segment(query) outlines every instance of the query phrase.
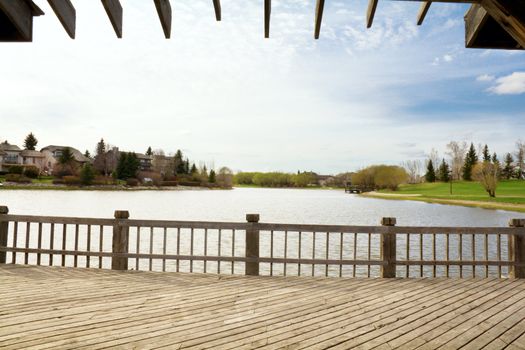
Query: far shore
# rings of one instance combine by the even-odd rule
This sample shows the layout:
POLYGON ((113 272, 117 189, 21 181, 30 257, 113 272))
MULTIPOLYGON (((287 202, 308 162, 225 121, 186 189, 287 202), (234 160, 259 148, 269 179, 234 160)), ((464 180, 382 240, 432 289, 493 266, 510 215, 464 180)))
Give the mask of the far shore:
POLYGON ((525 204, 511 203, 499 202, 483 200, 454 199, 440 198, 434 198, 418 194, 409 194, 383 193, 374 191, 372 192, 363 193, 359 196, 370 198, 390 200, 400 200, 417 201, 429 203, 460 206, 471 207, 475 207, 494 210, 502 210, 516 212, 525 213, 525 204))
POLYGON ((60 191, 180 191, 195 190, 199 191, 208 190, 229 190, 224 188, 216 188, 193 186, 133 186, 115 185, 93 186, 72 186, 62 185, 40 184, 23 184, 5 183, 0 183, 0 190, 27 190, 36 191, 41 190, 45 191, 49 190, 60 191))

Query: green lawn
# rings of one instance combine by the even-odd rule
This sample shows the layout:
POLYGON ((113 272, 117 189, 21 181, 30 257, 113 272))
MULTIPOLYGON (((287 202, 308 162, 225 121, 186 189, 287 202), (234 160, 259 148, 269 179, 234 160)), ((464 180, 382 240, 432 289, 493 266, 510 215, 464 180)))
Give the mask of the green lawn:
POLYGON ((430 201, 435 200, 473 201, 477 202, 502 203, 521 205, 525 205, 525 181, 510 181, 501 181, 498 185, 496 192, 496 198, 490 198, 487 193, 478 182, 474 182, 460 181, 452 183, 452 194, 450 194, 450 183, 440 183, 442 182, 431 183, 413 184, 401 185, 398 191, 382 190, 378 192, 398 197, 405 197, 402 199, 426 200, 430 201))

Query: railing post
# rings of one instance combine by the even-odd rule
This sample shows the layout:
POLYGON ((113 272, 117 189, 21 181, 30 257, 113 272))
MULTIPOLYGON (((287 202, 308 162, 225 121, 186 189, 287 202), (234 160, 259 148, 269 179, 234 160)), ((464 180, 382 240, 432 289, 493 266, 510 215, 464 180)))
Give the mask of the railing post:
MULTIPOLYGON (((386 232, 381 234, 381 246, 382 260, 387 264, 381 266, 381 278, 396 278, 396 234, 386 232)), ((384 217, 381 221, 381 225, 389 227, 396 225, 396 218, 390 217, 384 217)))
MULTIPOLYGON (((246 231, 246 241, 245 256, 248 258, 259 258, 259 229, 257 228, 257 224, 260 218, 259 214, 247 214, 246 219, 248 223, 248 227, 246 231)), ((253 262, 245 262, 245 275, 259 276, 259 264, 258 260, 253 262)))
MULTIPOLYGON (((115 211, 114 217, 116 218, 113 228, 112 253, 124 254, 128 254, 128 247, 129 227, 121 225, 121 223, 129 218, 129 211, 115 211)), ((128 257, 112 257, 112 270, 128 270, 128 257)))
MULTIPOLYGON (((509 238, 509 260, 517 264, 525 264, 525 237, 521 235, 512 234, 509 238)), ((525 266, 511 266, 509 276, 516 278, 525 278, 525 266)), ((525 227, 525 219, 511 219, 509 223, 509 227, 520 228, 525 227)))
MULTIPOLYGON (((7 247, 8 239, 8 228, 9 222, 7 221, 1 221, 0 219, 0 247, 4 247, 5 248, 7 247)), ((0 215, 6 215, 10 212, 7 206, 0 206, 0 215)), ((1 253, 0 251, 0 264, 5 264, 6 262, 6 255, 7 253, 2 251, 1 253)))

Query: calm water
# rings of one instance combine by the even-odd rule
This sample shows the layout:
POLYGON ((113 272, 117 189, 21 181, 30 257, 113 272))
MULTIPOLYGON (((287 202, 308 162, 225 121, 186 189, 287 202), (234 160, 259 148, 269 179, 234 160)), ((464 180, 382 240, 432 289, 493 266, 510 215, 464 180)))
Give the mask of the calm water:
POLYGON ((374 225, 378 224, 381 217, 391 216, 397 218, 398 225, 467 226, 506 226, 510 218, 520 218, 525 216, 520 213, 434 204, 411 201, 399 201, 364 198, 337 190, 262 189, 240 188, 228 191, 133 191, 128 192, 82 191, 0 191, 0 205, 8 205, 11 214, 24 214, 66 216, 99 217, 112 218, 114 210, 129 210, 131 218, 140 219, 190 220, 209 221, 245 221, 245 213, 260 213, 262 222, 374 225))
MULTIPOLYGON (((510 218, 525 217, 519 213, 433 204, 411 201, 398 201, 365 198, 335 190, 258 189, 243 188, 229 191, 132 191, 128 192, 82 191, 0 191, 0 205, 8 205, 11 214, 91 217, 112 218, 115 210, 129 210, 132 219, 152 219, 244 222, 246 213, 260 213, 262 222, 321 224, 377 225, 382 217, 396 217, 398 225, 429 226, 489 226, 506 227, 510 218)), ((330 259, 338 259, 341 250, 344 259, 367 259, 368 249, 368 235, 359 235, 355 243, 352 235, 346 233, 341 246, 340 233, 331 233, 326 240, 326 233, 321 232, 314 238, 312 233, 303 233, 301 244, 303 258, 325 259, 327 250, 330 259), (356 244, 357 255, 352 256, 356 244)), ((167 254, 178 254, 175 247, 179 246, 181 255, 204 255, 204 230, 194 230, 193 253, 191 249, 191 230, 181 229, 179 245, 177 229, 169 229, 167 233, 167 254)), ((157 255, 163 253, 163 229, 141 228, 139 253, 149 253, 150 239, 153 236, 152 252, 157 255)), ((244 232, 238 232, 234 238, 233 232, 222 231, 221 236, 221 255, 231 256, 233 250, 236 256, 244 256, 244 232)), ((219 231, 208 230, 207 253, 214 256, 218 253, 219 231)), ((289 232, 287 254, 288 258, 297 258, 299 241, 297 232, 289 232)), ((284 232, 274 235, 274 257, 284 257, 284 232)), ((339 266, 315 265, 313 269, 316 275, 339 275, 339 266)), ((297 275, 298 265, 274 264, 273 273, 297 275)), ((196 260, 190 268, 190 262, 180 261, 180 271, 204 272, 204 263, 196 260)), ((268 232, 261 232, 261 256, 270 256, 270 237, 268 232)), ((445 238, 441 234, 436 241, 436 260, 445 260, 445 238)), ((432 236, 425 235, 423 241, 424 259, 432 260, 432 236)), ((458 236, 452 235, 450 243, 450 260, 459 260, 458 236)), ((379 259, 379 235, 372 235, 370 249, 371 259, 379 259)), ((418 260, 419 248, 419 236, 411 235, 411 259, 418 260)), ((466 236, 463 242, 463 259, 471 260, 472 239, 466 236)), ((484 260, 483 254, 484 236, 475 238, 476 259, 484 260)), ((100 231, 95 226, 92 231, 91 251, 99 250, 100 231)), ((111 251, 111 227, 101 232, 104 237, 103 251, 111 251)), ((405 258, 406 235, 398 235, 398 258, 405 258)), ((79 250, 85 250, 87 245, 87 227, 81 227, 79 234, 79 250)), ((66 236, 66 249, 74 250, 74 227, 69 227, 66 236)), ((490 236, 488 243, 490 260, 497 258, 495 236, 490 236)), ((130 253, 136 252, 137 228, 130 228, 130 253)), ((20 226, 16 246, 23 247, 26 243, 25 224, 20 226)), ((44 226, 42 245, 45 249, 50 247, 50 226, 44 226)), ((55 249, 61 247, 63 228, 57 227, 53 243, 55 249)), ((37 248, 37 236, 34 227, 29 235, 29 247, 37 248)), ((222 262, 221 273, 231 273, 233 269, 230 262, 222 262)), ((138 269, 149 269, 149 259, 140 259, 138 269)), ((207 262, 207 272, 217 272, 217 262, 207 262)), ((303 264, 300 274, 309 275, 312 271, 312 266, 303 264)), ((244 268, 243 263, 235 263, 233 271, 242 275, 244 268)), ((501 241, 503 260, 507 257, 506 236, 501 241)), ((167 261, 166 270, 177 271, 176 261, 167 261)), ((367 276, 367 270, 365 265, 357 268, 357 276, 367 276)), ((162 270, 162 261, 153 260, 153 270, 162 270)), ((343 266, 343 275, 353 275, 352 266, 343 266)), ((410 276, 419 276, 419 266, 410 270, 410 276)), ((371 270, 371 276, 378 276, 379 267, 374 265, 371 270)), ((99 259, 92 257, 90 262, 92 267, 98 267, 99 259)), ((78 257, 78 266, 85 266, 86 257, 78 257)), ((261 264, 262 273, 269 273, 269 264, 261 264)), ((102 262, 103 267, 110 267, 110 259, 105 257, 102 262)), ((29 254, 29 263, 36 263, 36 254, 29 254)), ((73 256, 68 256, 65 265, 74 265, 73 256)), ((60 265, 60 255, 55 255, 53 265, 60 265)), ((430 276, 432 267, 424 267, 424 275, 430 276)), ((459 275, 458 267, 451 267, 451 275, 459 275)), ((23 263, 24 254, 17 254, 17 263, 23 263)), ((130 259, 130 268, 137 268, 136 259, 130 259)), ((42 263, 46 265, 50 262, 48 256, 42 256, 42 263)), ((491 267, 490 275, 496 276, 498 267, 491 267)), ((483 276, 483 267, 479 266, 476 271, 479 276, 483 276)), ((438 274, 444 275, 444 267, 438 267, 438 274)), ((470 276, 472 271, 467 268, 463 276, 470 276)), ((11 228, 10 243, 14 237, 11 228)))

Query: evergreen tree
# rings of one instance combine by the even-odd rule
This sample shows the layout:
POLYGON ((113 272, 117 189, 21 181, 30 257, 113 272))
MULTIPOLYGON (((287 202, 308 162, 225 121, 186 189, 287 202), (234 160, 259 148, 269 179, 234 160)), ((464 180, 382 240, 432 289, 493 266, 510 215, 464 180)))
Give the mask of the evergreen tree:
POLYGON ((152 152, 151 146, 149 147, 148 148, 146 152, 147 157, 148 156, 152 156, 153 154, 153 150, 152 152))
POLYGON ((489 150, 487 145, 485 144, 484 148, 483 149, 483 161, 487 161, 490 162, 491 160, 491 158, 489 150))
POLYGON ((64 148, 61 155, 58 160, 58 163, 62 165, 71 165, 74 161, 74 156, 70 148, 66 147, 67 148, 64 148))
POLYGON ((185 163, 183 159, 183 155, 181 151, 179 150, 178 149, 174 157, 174 164, 175 174, 182 175, 180 174, 185 174, 185 163))
POLYGON ((436 175, 432 160, 430 158, 427 165, 427 171, 425 174, 425 178, 426 182, 430 182, 431 183, 436 181, 436 175))
POLYGON ((88 186, 92 184, 95 177, 95 175, 93 167, 89 163, 85 163, 80 172, 80 180, 82 185, 84 185, 88 186))
POLYGON ((31 131, 31 133, 25 138, 24 144, 24 148, 27 150, 35 150, 38 143, 38 141, 31 131))
POLYGON ((441 181, 445 182, 449 182, 450 180, 450 169, 448 163, 443 159, 438 171, 439 179, 441 181))
POLYGON ((208 182, 213 184, 216 183, 216 174, 214 170, 213 169, 211 170, 210 171, 208 179, 208 182))
POLYGON ((206 178, 208 178, 208 173, 206 165, 203 165, 202 169, 201 170, 201 175, 206 178))
POLYGON ((509 153, 508 152, 505 158, 505 164, 502 170, 502 177, 508 180, 509 179, 511 179, 514 174, 514 169, 512 164, 514 160, 511 154, 509 153))
POLYGON ((496 153, 494 152, 492 156, 492 162, 495 163, 499 163, 499 161, 496 153))
POLYGON ((97 143, 96 148, 96 153, 95 155, 93 165, 94 163, 94 168, 99 172, 105 175, 107 175, 108 171, 107 160, 106 145, 103 138, 97 143))
POLYGON ((184 174, 190 174, 190 166, 189 159, 186 159, 184 163, 184 174))
POLYGON ((198 171, 196 166, 195 163, 193 163, 190 170, 190 174, 193 175, 197 174, 198 171))
POLYGON ((85 157, 87 158, 91 158, 91 154, 90 154, 89 150, 86 150, 84 154, 85 157))
POLYGON ((472 170, 478 161, 478 157, 475 150, 473 143, 472 142, 466 156, 463 168, 463 179, 467 181, 471 181, 472 179, 472 170))
POLYGON ((116 175, 118 179, 126 180, 130 178, 136 178, 140 163, 135 153, 130 153, 122 152, 119 158, 116 171, 116 175))

